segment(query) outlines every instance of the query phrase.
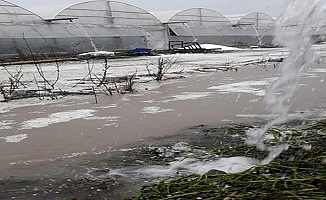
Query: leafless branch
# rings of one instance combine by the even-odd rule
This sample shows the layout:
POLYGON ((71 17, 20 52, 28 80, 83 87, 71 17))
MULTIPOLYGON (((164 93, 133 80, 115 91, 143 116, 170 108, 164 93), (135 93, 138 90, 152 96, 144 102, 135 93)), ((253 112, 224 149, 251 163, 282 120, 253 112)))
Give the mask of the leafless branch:
MULTIPOLYGON (((55 88, 55 84, 57 83, 59 79, 60 69, 58 62, 56 62, 57 71, 57 75, 56 80, 52 83, 46 78, 43 70, 41 66, 36 63, 37 59, 34 52, 32 50, 29 44, 24 36, 24 32, 22 35, 22 36, 25 43, 29 51, 34 62, 34 64, 37 70, 39 75, 40 75, 44 82, 45 83, 53 89, 55 88)), ((52 47, 50 47, 52 51, 53 51, 52 47)))
POLYGON ((15 83, 18 88, 19 84, 23 86, 25 88, 27 88, 25 84, 24 83, 20 81, 23 76, 22 70, 22 66, 21 65, 19 69, 16 69, 16 74, 12 74, 7 68, 8 67, 4 66, 3 67, 8 74, 9 74, 12 79, 14 79, 15 83))
POLYGON ((134 92, 134 90, 133 85, 135 84, 134 80, 136 77, 137 71, 136 69, 135 73, 130 76, 127 76, 127 78, 125 86, 125 91, 134 92))
POLYGON ((177 63, 178 59, 179 58, 174 59, 170 59, 161 57, 159 57, 156 64, 154 62, 148 63, 146 63, 146 68, 149 74, 154 80, 159 81, 163 80, 164 74, 166 74, 175 63, 177 63), (157 71, 155 75, 150 68, 151 67, 155 67, 157 71))
POLYGON ((93 74, 94 62, 91 68, 88 60, 87 62, 88 66, 88 75, 90 80, 96 87, 101 88, 99 87, 104 86, 107 92, 109 92, 110 95, 112 95, 112 90, 111 88, 107 86, 107 74, 110 67, 108 63, 108 62, 107 58, 105 58, 103 66, 103 73, 102 77, 100 77, 94 73, 93 74), (97 81, 96 83, 93 77, 94 76, 97 81))

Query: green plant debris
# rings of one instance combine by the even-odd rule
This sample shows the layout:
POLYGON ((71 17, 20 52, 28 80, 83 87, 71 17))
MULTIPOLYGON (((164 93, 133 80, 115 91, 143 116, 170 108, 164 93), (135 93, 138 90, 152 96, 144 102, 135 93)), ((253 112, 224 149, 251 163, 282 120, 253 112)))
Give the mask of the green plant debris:
MULTIPOLYGON (((154 200, 195 200, 204 199, 211 200, 252 199, 326 199, 326 120, 323 120, 308 128, 297 130, 293 130, 282 128, 276 128, 268 131, 268 135, 272 136, 265 140, 266 145, 274 145, 280 143, 285 143, 289 144, 289 149, 281 154, 281 155, 268 165, 259 165, 241 173, 229 174, 217 174, 213 175, 203 174, 193 174, 180 177, 171 178, 164 180, 152 185, 143 186, 140 190, 140 195, 131 199, 134 200, 143 200, 147 199, 154 200)), ((215 153, 224 157, 235 156, 249 156, 261 159, 267 156, 267 152, 259 152, 254 147, 243 144, 236 147, 204 147, 196 146, 192 148, 203 149, 215 153)), ((203 133, 210 133, 218 129, 208 129, 203 133)), ((217 131, 225 130, 230 131, 226 127, 217 131)), ((232 134, 240 134, 233 131, 232 134)))

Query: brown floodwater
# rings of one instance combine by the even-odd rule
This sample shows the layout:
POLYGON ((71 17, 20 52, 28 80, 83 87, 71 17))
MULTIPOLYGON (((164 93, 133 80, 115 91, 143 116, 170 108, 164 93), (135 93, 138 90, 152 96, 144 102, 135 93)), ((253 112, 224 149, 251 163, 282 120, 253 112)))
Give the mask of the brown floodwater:
MULTIPOLYGON (((248 66, 240 68, 236 71, 213 72, 190 75, 183 79, 169 80, 158 83, 156 88, 148 90, 143 89, 131 94, 115 94, 111 96, 99 95, 97 105, 93 96, 71 97, 64 97, 60 101, 52 100, 45 100, 47 104, 34 106, 27 106, 16 108, 4 113, 0 117, 1 122, 11 122, 8 128, 0 130, 0 177, 21 176, 38 176, 56 174, 72 163, 84 158, 85 154, 89 156, 104 154, 109 150, 122 148, 150 137, 161 137, 175 134, 182 129, 202 124, 209 125, 259 121, 268 120, 262 93, 266 87, 278 74, 278 70, 272 66, 248 66), (24 139, 12 143, 4 138, 15 135, 24 135, 24 139), (240 83, 235 85, 228 84, 240 83)), ((290 114, 308 114, 302 117, 309 117, 311 112, 325 109, 326 98, 326 88, 324 83, 325 71, 315 70, 304 75, 291 107, 290 114)), ((326 68, 320 65, 315 68, 326 68)))

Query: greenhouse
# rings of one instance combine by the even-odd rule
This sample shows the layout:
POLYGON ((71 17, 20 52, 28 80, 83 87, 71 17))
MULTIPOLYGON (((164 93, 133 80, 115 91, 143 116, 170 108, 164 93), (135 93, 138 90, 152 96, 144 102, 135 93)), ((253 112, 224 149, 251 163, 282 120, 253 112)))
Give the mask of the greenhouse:
POLYGON ((272 17, 264 13, 256 12, 252 13, 250 13, 242 17, 235 25, 235 26, 240 28, 242 30, 248 35, 252 35, 252 36, 256 35, 257 37, 246 38, 246 42, 244 43, 250 43, 252 44, 258 41, 258 44, 263 45, 268 45, 272 44, 273 40, 275 21, 272 17))
POLYGON ((7 56, 28 54, 32 51, 37 54, 54 52, 73 53, 102 50, 109 51, 117 51, 135 48, 166 49, 167 45, 167 36, 166 27, 155 17, 142 9, 123 3, 112 1, 92 1, 71 6, 63 10, 52 19, 43 19, 37 15, 25 9, 5 1, 0 0, 0 10, 1 14, 0 25, 0 39, 2 46, 0 53, 1 57, 7 56))
MULTIPOLYGON (((45 19, 25 9, 4 0, 0 0, 0 41, 2 45, 0 52, 0 57, 17 56, 21 57, 32 52, 36 54, 51 53, 70 53, 75 54, 92 51, 122 51, 137 48, 143 48, 157 50, 178 49, 194 43, 201 44, 214 44, 235 46, 239 45, 250 46, 254 45, 267 46, 273 45, 275 21, 271 16, 258 12, 248 14, 231 21, 226 17, 216 11, 204 8, 193 8, 184 10, 175 14, 167 21, 160 21, 157 17, 142 9, 128 4, 115 1, 98 0, 85 2, 73 5, 64 9, 51 19, 45 19)), ((325 28, 318 28, 314 37, 316 41, 325 41, 325 28)), ((283 26, 296 27, 301 23, 294 19, 289 19, 283 26)))
MULTIPOLYGON (((270 45, 272 44, 273 33, 275 21, 267 15, 262 13, 252 13, 243 17, 233 25, 226 17, 215 11, 201 8, 197 8, 195 9, 189 9, 178 13, 171 18, 168 23, 170 28, 170 39, 173 41, 185 41, 189 42, 194 40, 200 43, 204 43, 228 45, 270 45)), ((173 44, 177 42, 172 42, 173 44)))
MULTIPOLYGON (((75 39, 78 38, 81 40, 87 35, 92 38, 98 50, 119 50, 130 49, 138 47, 142 48, 159 49, 165 49, 167 45, 166 43, 167 39, 166 28, 158 19, 149 13, 137 7, 123 3, 112 1, 91 1, 71 6, 65 9, 55 16, 51 24, 60 24, 70 31, 68 32, 74 31, 73 35, 75 39), (64 19, 72 19, 70 21, 64 19)), ((84 47, 77 44, 78 48, 84 49, 84 47)), ((83 43, 88 43, 84 41, 83 43)))
POLYGON ((206 43, 223 44, 232 43, 227 41, 229 32, 232 28, 231 22, 225 17, 221 14, 215 11, 209 9, 199 8, 195 8, 191 9, 188 9, 180 12, 171 17, 167 23, 169 27, 170 47, 174 48, 175 47, 181 45, 180 42, 189 43, 196 41, 200 43, 206 43))
POLYGON ((37 31, 37 28, 41 25, 39 24, 44 24, 44 20, 40 17, 33 13, 15 5, 5 1, 1 0, 0 3, 0 40, 2 48, 0 48, 0 55, 16 54, 20 54, 26 49, 26 45, 24 45, 23 37, 28 38, 30 43, 36 46, 42 37, 37 31), (35 38, 40 38, 37 42, 35 38))

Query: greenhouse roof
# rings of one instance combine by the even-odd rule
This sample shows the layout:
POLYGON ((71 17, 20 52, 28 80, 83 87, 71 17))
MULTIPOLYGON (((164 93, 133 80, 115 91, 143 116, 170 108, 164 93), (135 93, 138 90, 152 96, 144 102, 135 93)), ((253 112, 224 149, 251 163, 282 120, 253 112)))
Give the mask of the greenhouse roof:
POLYGON ((0 0, 0 23, 20 23, 29 22, 42 21, 43 19, 39 16, 35 14, 28 10, 6 1, 2 0, 0 0))
POLYGON ((270 16, 264 13, 258 12, 253 12, 255 13, 250 13, 242 17, 237 23, 237 25, 243 26, 250 25, 248 26, 253 26, 257 28, 272 28, 275 24, 275 20, 270 16))
POLYGON ((226 17, 219 13, 213 10, 202 8, 191 8, 193 9, 188 9, 180 12, 171 17, 168 23, 186 22, 189 27, 220 27, 231 26, 231 23, 226 17))
POLYGON ((161 22, 154 16, 148 12, 144 10, 129 4, 113 1, 106 1, 100 0, 98 1, 92 1, 76 4, 72 6, 66 8, 60 12, 55 16, 56 19, 65 18, 78 18, 78 23, 83 24, 110 25, 125 26, 150 26, 161 25, 161 22))

